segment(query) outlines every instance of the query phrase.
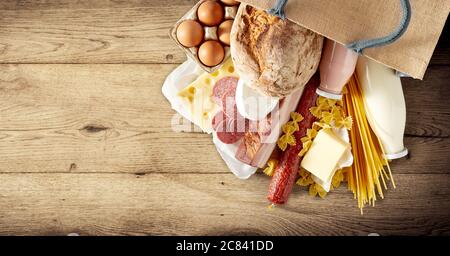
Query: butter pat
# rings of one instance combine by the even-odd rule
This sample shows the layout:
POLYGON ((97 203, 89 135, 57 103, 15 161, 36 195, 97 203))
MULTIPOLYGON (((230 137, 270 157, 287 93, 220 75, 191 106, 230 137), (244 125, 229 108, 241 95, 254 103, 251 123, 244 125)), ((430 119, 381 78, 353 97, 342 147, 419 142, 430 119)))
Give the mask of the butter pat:
POLYGON ((337 167, 339 162, 343 156, 350 145, 339 137, 330 129, 321 129, 318 133, 311 146, 309 150, 304 157, 300 165, 319 179, 324 183, 330 181, 337 167))
POLYGON ((209 133, 213 131, 211 122, 214 116, 220 111, 220 107, 212 100, 213 89, 216 82, 225 77, 230 76, 239 77, 235 71, 232 61, 230 57, 221 68, 210 74, 206 72, 198 77, 195 81, 190 84, 178 93, 184 108, 190 113, 192 122, 201 128, 204 132, 209 133))

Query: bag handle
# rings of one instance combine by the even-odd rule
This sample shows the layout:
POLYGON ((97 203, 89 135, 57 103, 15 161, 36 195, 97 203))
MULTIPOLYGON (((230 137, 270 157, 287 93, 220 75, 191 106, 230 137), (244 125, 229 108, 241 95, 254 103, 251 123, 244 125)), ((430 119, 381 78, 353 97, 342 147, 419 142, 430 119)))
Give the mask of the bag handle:
POLYGON ((284 10, 288 0, 277 0, 275 4, 271 9, 267 10, 268 13, 272 15, 277 16, 282 19, 285 20, 286 16, 285 17, 285 12, 284 10))
MULTIPOLYGON (((350 43, 346 45, 347 48, 352 50, 359 54, 362 54, 363 50, 368 48, 384 46, 392 43, 396 41, 406 32, 408 27, 410 23, 412 13, 410 1, 408 0, 400 0, 402 12, 401 20, 399 25, 393 32, 386 36, 378 38, 372 39, 360 40, 350 43)), ((277 0, 273 8, 269 9, 268 13, 279 17, 284 20, 286 18, 284 10, 288 0, 277 0)))

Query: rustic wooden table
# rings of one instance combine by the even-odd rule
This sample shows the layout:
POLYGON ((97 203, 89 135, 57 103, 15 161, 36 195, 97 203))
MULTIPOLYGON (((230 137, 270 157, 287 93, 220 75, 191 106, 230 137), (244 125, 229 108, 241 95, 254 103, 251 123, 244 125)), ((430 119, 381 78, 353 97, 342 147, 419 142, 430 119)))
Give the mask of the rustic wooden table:
POLYGON ((403 79, 408 112, 405 142, 411 153, 410 158, 396 161, 392 165, 398 188, 389 190, 375 208, 367 208, 362 217, 351 194, 344 187, 332 193, 324 200, 308 196, 306 190, 296 187, 287 206, 268 211, 265 198, 269 179, 261 173, 245 181, 238 180, 230 173, 214 149, 210 136, 203 134, 174 133, 169 123, 174 113, 161 93, 161 86, 167 74, 185 60, 185 56, 168 37, 168 30, 178 18, 194 4, 195 0, 76 1, 72 0, 46 1, 2 0, 0 7, 0 234, 32 235, 64 235, 75 232, 84 235, 205 235, 238 234, 303 235, 366 235, 370 233, 385 235, 409 234, 426 235, 450 234, 450 89, 450 41, 447 31, 441 39, 424 81, 403 79))

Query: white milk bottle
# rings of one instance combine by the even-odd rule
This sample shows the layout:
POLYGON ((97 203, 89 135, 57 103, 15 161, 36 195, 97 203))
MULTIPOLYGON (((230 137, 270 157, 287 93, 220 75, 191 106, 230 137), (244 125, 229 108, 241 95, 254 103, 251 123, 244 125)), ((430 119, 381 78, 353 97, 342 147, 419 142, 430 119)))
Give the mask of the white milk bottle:
POLYGON ((366 113, 369 122, 372 129, 380 140, 385 152, 385 158, 390 160, 400 158, 406 156, 408 152, 403 143, 406 119, 406 110, 404 97, 401 82, 399 77, 395 75, 395 71, 385 66, 367 58, 361 56, 358 60, 356 69, 358 78, 362 89, 366 113))

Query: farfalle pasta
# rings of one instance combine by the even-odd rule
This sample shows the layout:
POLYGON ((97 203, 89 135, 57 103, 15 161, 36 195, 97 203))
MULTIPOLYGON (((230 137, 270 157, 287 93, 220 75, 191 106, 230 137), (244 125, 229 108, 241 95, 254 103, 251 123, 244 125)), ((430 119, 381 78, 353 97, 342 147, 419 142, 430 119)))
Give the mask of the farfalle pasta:
POLYGON ((278 163, 278 160, 273 158, 269 159, 267 163, 267 167, 263 170, 264 173, 269 176, 273 176, 275 169, 278 163))
POLYGON ((293 133, 299 130, 299 122, 300 122, 304 119, 302 115, 298 113, 294 112, 293 111, 290 115, 292 120, 288 122, 282 126, 283 135, 280 137, 277 143, 278 147, 283 151, 285 151, 288 145, 292 146, 296 144, 296 141, 294 136, 293 133))

